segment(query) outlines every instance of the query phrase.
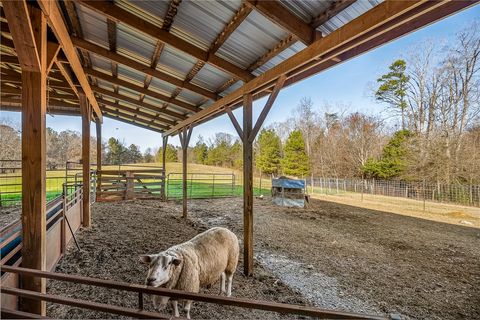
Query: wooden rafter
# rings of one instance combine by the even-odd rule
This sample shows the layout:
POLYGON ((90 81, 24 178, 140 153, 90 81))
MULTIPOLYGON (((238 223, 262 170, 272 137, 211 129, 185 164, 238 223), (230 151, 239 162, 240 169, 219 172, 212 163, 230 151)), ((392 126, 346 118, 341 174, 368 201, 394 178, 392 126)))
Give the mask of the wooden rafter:
POLYGON ((242 3, 239 9, 232 18, 222 31, 212 43, 209 50, 209 54, 213 54, 218 51, 218 50, 229 37, 238 27, 246 18, 250 13, 252 11, 252 7, 246 4, 247 3, 242 3))
POLYGON ((285 30, 299 38, 304 44, 309 45, 316 39, 316 33, 315 28, 312 27, 290 11, 278 1, 274 0, 246 0, 246 3, 253 7, 263 15, 285 30))
POLYGON ((105 113, 105 117, 113 119, 122 122, 139 127, 152 131, 160 133, 164 133, 164 130, 155 127, 148 124, 148 123, 131 120, 126 119, 119 116, 113 111, 103 109, 105 113))
POLYGON ((94 53, 121 64, 125 65, 143 73, 148 74, 163 81, 170 83, 176 86, 184 88, 208 98, 215 100, 219 97, 214 93, 191 83, 181 80, 161 71, 154 69, 135 60, 111 51, 88 41, 75 37, 71 39, 76 47, 82 48, 90 52, 94 53))
POLYGON ((230 62, 215 55, 209 55, 207 51, 203 50, 157 26, 151 23, 141 19, 136 15, 125 10, 108 1, 92 0, 75 0, 102 14, 112 19, 126 24, 150 36, 192 56, 199 60, 207 62, 239 79, 246 81, 253 79, 253 76, 248 72, 230 62))
POLYGON ((245 93, 259 94, 264 90, 272 86, 272 82, 282 75, 287 75, 286 85, 292 84, 287 80, 307 71, 307 76, 314 74, 315 72, 308 73, 308 71, 329 60, 334 64, 333 58, 355 49, 373 40, 376 44, 369 49, 384 43, 410 31, 436 20, 427 18, 433 14, 438 19, 474 4, 478 1, 454 1, 452 5, 448 2, 426 1, 402 1, 386 0, 364 14, 326 36, 320 40, 315 42, 300 52, 267 71, 257 78, 245 84, 240 88, 167 131, 163 135, 171 135, 176 133, 184 127, 211 117, 219 112, 226 106, 237 106, 245 93), (418 18, 417 25, 409 29, 407 25, 418 18), (401 29, 402 33, 396 32, 389 34, 389 32, 396 29, 401 29), (441 12, 436 16, 436 11, 441 12))
POLYGON ((95 112, 100 121, 102 118, 101 111, 96 101, 87 78, 84 72, 80 61, 77 55, 66 26, 59 8, 57 2, 46 0, 38 0, 37 2, 45 15, 46 15, 49 25, 55 35, 65 54, 73 71, 95 112))
POLYGON ((117 102, 113 102, 100 98, 98 98, 98 102, 101 104, 109 106, 117 109, 120 110, 132 113, 136 116, 142 116, 148 118, 154 118, 159 123, 164 124, 168 126, 173 125, 175 122, 171 120, 164 118, 160 116, 160 113, 157 113, 154 115, 138 110, 140 108, 132 108, 121 104, 117 102))
POLYGON ((70 88, 75 94, 78 98, 79 93, 77 88, 76 85, 77 85, 74 81, 71 73, 69 69, 67 69, 67 67, 61 63, 57 62, 56 64, 64 78, 65 78, 70 87, 70 88))
MULTIPOLYGON (((173 98, 167 96, 159 93, 131 83, 127 81, 113 77, 104 73, 91 69, 85 69, 85 72, 90 75, 95 77, 121 86, 138 92, 143 94, 163 101, 167 103, 171 104, 189 111, 200 111, 197 107, 189 103, 173 98)), ((177 116, 178 117, 182 116, 179 113, 177 116)))
POLYGON ((354 3, 357 0, 340 0, 333 2, 330 7, 311 21, 310 24, 313 28, 317 28, 319 26, 323 24, 342 11, 354 3))
POLYGON ((292 34, 291 34, 282 40, 273 48, 267 52, 258 59, 248 67, 248 70, 252 71, 256 69, 264 64, 287 48, 289 47, 299 39, 297 37, 292 34))
MULTIPOLYGON (((118 109, 117 107, 112 107, 105 105, 102 104, 102 110, 115 115, 122 117, 126 120, 131 120, 131 122, 136 122, 144 124, 145 126, 148 125, 149 120, 145 120, 141 118, 136 117, 118 109)), ((168 127, 157 123, 150 127, 155 128, 157 128, 162 131, 168 129, 168 127)), ((132 110, 133 114, 134 110, 132 110)))

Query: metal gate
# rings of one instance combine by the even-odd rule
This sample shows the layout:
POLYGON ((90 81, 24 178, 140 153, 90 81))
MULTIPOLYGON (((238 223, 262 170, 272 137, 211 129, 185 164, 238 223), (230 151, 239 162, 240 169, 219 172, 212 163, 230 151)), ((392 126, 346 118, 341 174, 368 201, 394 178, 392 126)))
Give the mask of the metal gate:
MULTIPOLYGON (((242 190, 241 187, 236 186, 235 181, 235 174, 219 173, 191 173, 187 175, 187 198, 192 199, 217 198, 226 197, 230 197, 241 194, 242 190)), ((167 177, 167 199, 180 199, 183 195, 183 173, 170 173, 167 177)))

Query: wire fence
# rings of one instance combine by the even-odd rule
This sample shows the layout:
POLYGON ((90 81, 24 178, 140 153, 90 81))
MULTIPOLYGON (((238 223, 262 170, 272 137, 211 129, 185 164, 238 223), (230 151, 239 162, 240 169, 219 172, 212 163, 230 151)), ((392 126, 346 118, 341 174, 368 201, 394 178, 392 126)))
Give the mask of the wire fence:
POLYGON ((439 183, 435 184, 423 182, 392 181, 371 179, 348 179, 326 178, 307 178, 308 191, 313 194, 320 194, 331 195, 349 193, 356 193, 362 195, 373 195, 411 199, 426 202, 435 202, 457 204, 475 207, 480 207, 480 185, 441 184, 439 183))

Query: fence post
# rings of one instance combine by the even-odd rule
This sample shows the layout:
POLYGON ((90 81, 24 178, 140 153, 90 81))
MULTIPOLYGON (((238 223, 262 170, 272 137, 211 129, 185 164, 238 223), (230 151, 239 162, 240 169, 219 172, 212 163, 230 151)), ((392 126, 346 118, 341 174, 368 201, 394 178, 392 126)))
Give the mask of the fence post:
POLYGON ((126 179, 126 188, 125 199, 132 199, 134 196, 134 180, 133 178, 134 176, 133 172, 130 171, 126 171, 125 177, 126 179))
POLYGON ((235 174, 232 174, 232 181, 231 192, 231 196, 234 196, 235 195, 234 191, 235 193, 235 174))
POLYGON ((67 204, 67 183, 66 183, 64 184, 63 185, 63 211, 61 225, 61 253, 63 254, 65 253, 66 245, 66 224, 67 204))
POLYGON ((336 190, 337 196, 339 193, 339 187, 338 178, 336 178, 336 190))
POLYGON ((364 179, 362 179, 362 185, 361 196, 361 200, 363 203, 364 195, 364 189, 365 183, 366 183, 364 179))
POLYGON ((425 213, 426 207, 426 192, 425 187, 426 189, 425 178, 423 181, 423 213, 425 213))
POLYGON ((215 174, 213 174, 213 178, 212 191, 212 199, 215 195, 215 174))

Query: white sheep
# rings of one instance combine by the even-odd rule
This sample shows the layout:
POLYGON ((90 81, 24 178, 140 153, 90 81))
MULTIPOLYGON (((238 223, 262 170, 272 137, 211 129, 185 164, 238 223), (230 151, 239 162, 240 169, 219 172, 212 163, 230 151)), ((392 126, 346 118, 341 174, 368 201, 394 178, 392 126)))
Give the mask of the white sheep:
MULTIPOLYGON (((208 287, 220 279, 220 293, 231 297, 233 275, 237 267, 239 255, 239 246, 238 239, 234 233, 225 228, 217 227, 208 230, 181 244, 172 247, 158 254, 140 256, 140 261, 150 265, 146 280, 146 285, 171 289, 175 289, 198 293, 201 287, 208 287), (227 279, 227 290, 224 286, 227 279)), ((170 297, 154 296, 154 306, 158 311, 164 309, 170 297)), ((188 319, 190 319, 191 300, 187 300, 184 307, 188 319)), ((179 317, 178 304, 177 300, 172 300, 175 317, 179 317)))

